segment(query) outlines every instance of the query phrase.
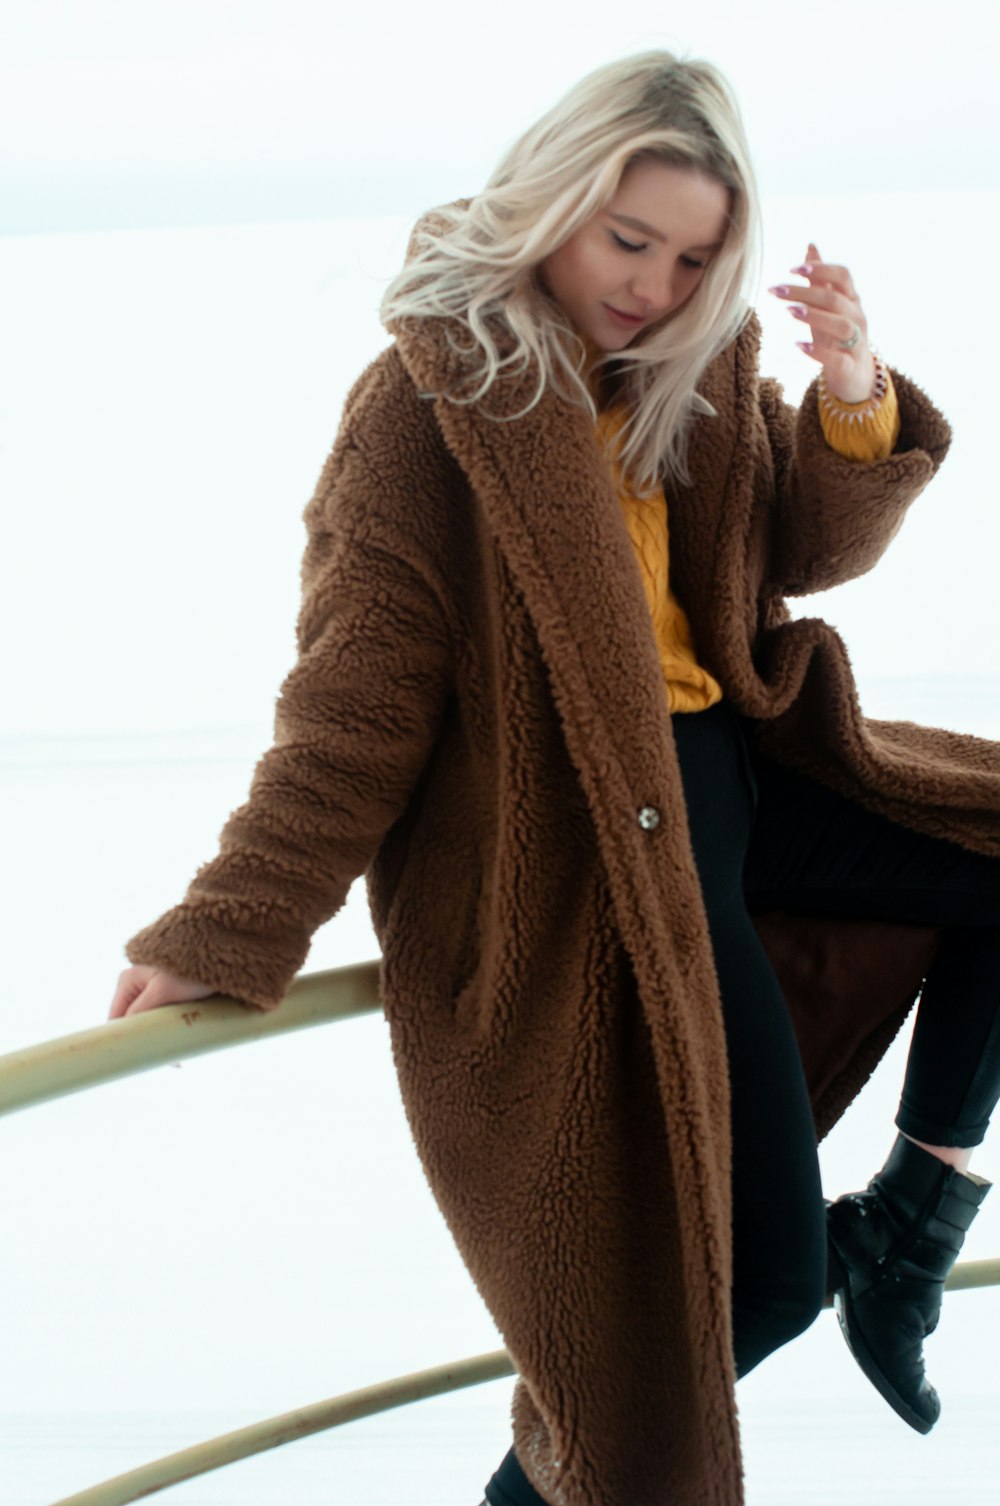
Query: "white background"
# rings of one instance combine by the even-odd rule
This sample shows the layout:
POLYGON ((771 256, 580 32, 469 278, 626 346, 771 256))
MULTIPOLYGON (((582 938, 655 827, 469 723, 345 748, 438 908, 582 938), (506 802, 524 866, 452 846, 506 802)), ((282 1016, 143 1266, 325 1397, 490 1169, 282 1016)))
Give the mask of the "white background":
MULTIPOLYGON (((292 662, 304 509, 336 432, 344 393, 387 341, 376 307, 417 215, 432 204, 475 193, 509 143, 583 73, 614 57, 661 46, 717 61, 735 82, 764 194, 763 363, 796 398, 815 368, 794 346, 801 329, 764 291, 803 258, 808 241, 852 268, 878 348, 930 393, 955 426, 953 451, 873 573, 791 608, 832 621, 848 643, 865 711, 1000 737, 995 563, 1000 541, 993 458, 997 308, 989 276, 998 233, 996 10, 990 4, 703 4, 664 30, 664 7, 397 5, 8 3, 0 20, 0 490, 3 510, 0 743, 4 973, 0 1052, 103 1022, 131 934, 178 900, 236 805, 268 740, 277 688, 292 662)), ((371 1017, 185 1063, 19 1113, 0 1125, 1 1415, 235 1409, 261 1416, 501 1343, 429 1195, 402 1115, 383 1021, 371 1017)), ((902 1504, 976 1489, 959 1419, 986 1396, 999 1401, 1000 1291, 954 1295, 926 1354, 947 1415, 929 1440, 908 1431, 863 1381, 829 1314, 740 1386, 753 1503, 784 1500, 756 1448, 792 1406, 804 1407, 798 1479, 813 1479, 831 1406, 859 1405, 872 1430, 854 1494, 883 1502, 912 1470, 902 1504)), ((889 1149, 907 1045, 903 1037, 820 1152, 828 1196, 865 1183, 889 1149)), ((340 914, 316 935, 309 970, 377 955, 361 882, 340 914)), ((469 1502, 507 1445, 503 1381, 480 1471, 454 1503, 469 1502)), ((1000 1254, 1000 1202, 988 1201, 965 1246, 969 1258, 1000 1254)), ((995 1134, 972 1165, 990 1177, 995 1134)))

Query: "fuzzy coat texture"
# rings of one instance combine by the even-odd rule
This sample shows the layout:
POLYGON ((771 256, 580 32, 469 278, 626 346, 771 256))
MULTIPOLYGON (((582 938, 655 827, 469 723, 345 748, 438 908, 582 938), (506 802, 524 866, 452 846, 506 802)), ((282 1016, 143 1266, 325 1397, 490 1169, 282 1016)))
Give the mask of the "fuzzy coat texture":
MULTIPOLYGON (((266 1010, 276 1006, 307 955, 311 938, 363 873, 382 955, 381 990, 405 1110, 432 1192, 518 1370, 511 1410, 515 1446, 527 1475, 552 1506, 740 1506, 743 1490, 732 1349, 729 1085, 719 991, 664 685, 638 564, 589 414, 551 393, 514 423, 487 416, 516 413, 535 390, 530 375, 496 385, 481 405, 426 399, 463 375, 446 321, 405 320, 350 390, 332 449, 307 508, 297 660, 279 690, 273 743, 182 902, 130 939, 126 953, 266 1010)), ((1000 744, 970 735, 862 714, 844 641, 820 617, 792 620, 786 601, 865 575, 878 561, 945 456, 951 431, 925 393, 893 368, 903 427, 894 454, 869 466, 842 458, 823 441, 814 382, 796 411, 758 370, 760 327, 754 315, 701 381, 718 414, 697 419, 690 446, 691 486, 668 488, 672 584, 688 614, 699 656, 749 724, 760 751, 908 827, 1000 859, 1000 744)), ((942 933, 937 927, 771 912, 754 918, 793 1015, 822 1139, 867 1080, 911 1009, 942 933)))

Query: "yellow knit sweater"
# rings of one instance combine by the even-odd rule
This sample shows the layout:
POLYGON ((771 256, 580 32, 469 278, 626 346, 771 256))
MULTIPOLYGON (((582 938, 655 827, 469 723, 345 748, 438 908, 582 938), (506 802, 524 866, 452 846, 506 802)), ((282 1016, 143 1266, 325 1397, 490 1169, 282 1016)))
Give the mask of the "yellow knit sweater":
MULTIPOLYGON (((615 454, 615 438, 628 417, 623 404, 598 413, 597 434, 608 463, 641 571, 664 678, 669 711, 700 711, 722 699, 723 691, 717 680, 699 664, 688 617, 670 587, 667 503, 662 487, 651 498, 634 498, 624 481, 615 454)), ((866 413, 867 404, 847 405, 827 394, 820 406, 821 423, 827 443, 845 457, 867 464, 891 454, 899 435, 900 424, 897 398, 890 375, 887 389, 880 402, 866 413)), ((588 341, 588 365, 601 349, 588 341)))

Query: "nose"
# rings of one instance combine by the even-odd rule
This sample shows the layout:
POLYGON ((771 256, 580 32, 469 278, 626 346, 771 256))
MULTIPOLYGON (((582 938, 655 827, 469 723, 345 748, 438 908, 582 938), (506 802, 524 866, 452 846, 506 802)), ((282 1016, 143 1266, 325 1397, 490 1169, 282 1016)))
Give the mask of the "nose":
POLYGON ((649 309, 649 316, 654 319, 668 312, 674 302, 674 284, 675 270, 672 266, 665 271, 655 272, 651 270, 644 276, 633 284, 633 295, 640 305, 649 309))

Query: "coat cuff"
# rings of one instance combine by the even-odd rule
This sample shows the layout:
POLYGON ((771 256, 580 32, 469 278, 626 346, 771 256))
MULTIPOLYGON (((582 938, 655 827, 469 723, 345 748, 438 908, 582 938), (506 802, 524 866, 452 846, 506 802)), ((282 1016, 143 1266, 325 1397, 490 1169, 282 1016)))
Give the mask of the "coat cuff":
POLYGON ((266 924, 262 924, 260 902, 247 901, 247 907, 257 918, 239 915, 239 902, 221 895, 216 898, 182 902, 131 937, 124 947, 126 957, 132 964, 146 964, 215 989, 217 993, 268 1012, 278 1007, 308 954, 311 937, 305 934, 294 947, 286 938, 268 936, 266 924))
MULTIPOLYGON (((892 389, 895 394, 899 417, 899 431, 893 453, 883 459, 890 464, 903 459, 905 472, 907 457, 919 451, 929 463, 929 475, 933 475, 939 467, 951 445, 952 431, 947 420, 923 390, 894 367, 888 366, 887 370, 892 389)), ((831 449, 825 438, 820 407, 821 385, 818 376, 806 390, 799 412, 797 447, 800 455, 818 446, 828 454, 831 449)), ((837 467, 838 474, 856 476, 856 466, 837 467)))
POLYGON ((939 468, 951 443, 951 426, 924 392, 895 368, 889 368, 899 405, 900 431, 892 454, 862 466, 838 453, 826 442, 819 411, 817 378, 806 391, 795 419, 790 472, 780 488, 772 544, 773 583, 785 595, 798 596, 826 590, 867 573, 878 561, 901 526, 908 509, 939 468))

